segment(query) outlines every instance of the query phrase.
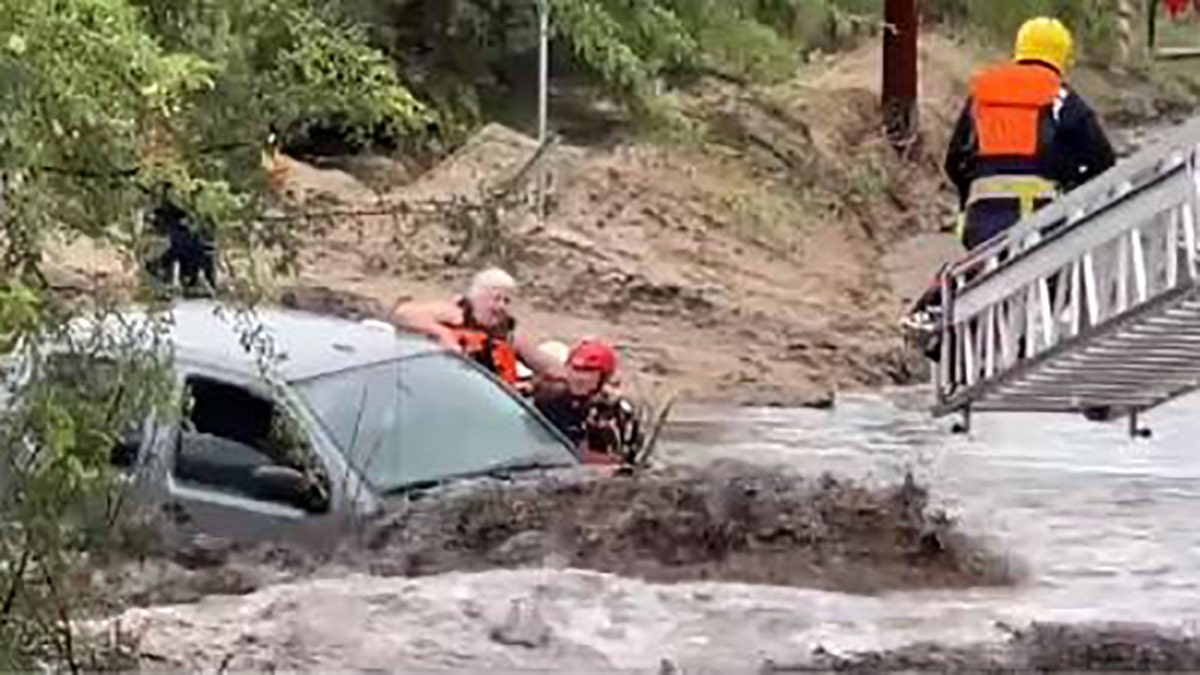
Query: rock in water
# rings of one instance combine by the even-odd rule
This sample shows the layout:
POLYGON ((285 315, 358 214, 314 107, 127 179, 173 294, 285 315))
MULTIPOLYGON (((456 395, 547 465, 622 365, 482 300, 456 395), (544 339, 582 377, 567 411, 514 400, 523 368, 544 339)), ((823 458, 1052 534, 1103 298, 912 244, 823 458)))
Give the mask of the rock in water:
POLYGON ((536 604, 531 604, 518 600, 513 600, 508 615, 503 623, 493 628, 490 636, 493 641, 504 645, 525 647, 534 649, 546 646, 550 642, 551 631, 538 610, 536 604))

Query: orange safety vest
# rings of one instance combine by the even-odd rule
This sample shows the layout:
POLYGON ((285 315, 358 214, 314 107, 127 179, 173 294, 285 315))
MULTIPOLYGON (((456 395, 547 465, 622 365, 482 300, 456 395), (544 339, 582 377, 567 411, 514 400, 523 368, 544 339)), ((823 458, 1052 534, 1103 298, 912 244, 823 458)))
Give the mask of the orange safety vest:
POLYGON ((1033 64, 1010 64, 982 72, 975 77, 971 87, 972 115, 978 141, 978 157, 982 160, 993 158, 1025 158, 1036 160, 1045 139, 1041 136, 1043 116, 1052 110, 1062 88, 1062 77, 1049 68, 1033 64))
POLYGON ((512 343, 512 334, 516 323, 510 318, 501 327, 489 330, 478 325, 465 300, 458 303, 463 313, 463 322, 461 326, 454 328, 460 346, 465 356, 474 360, 495 374, 503 381, 510 384, 516 384, 519 380, 517 369, 518 358, 515 347, 512 343))

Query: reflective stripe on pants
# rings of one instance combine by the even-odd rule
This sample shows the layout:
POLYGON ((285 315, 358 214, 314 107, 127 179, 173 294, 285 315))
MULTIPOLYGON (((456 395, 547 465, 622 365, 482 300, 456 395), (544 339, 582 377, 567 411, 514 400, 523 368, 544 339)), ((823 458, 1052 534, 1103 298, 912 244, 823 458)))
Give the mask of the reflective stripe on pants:
POLYGON ((972 249, 1010 227, 1017 222, 1058 197, 1058 191, 1055 183, 1036 176, 993 176, 978 179, 972 182, 967 202, 966 212, 960 215, 957 231, 960 240, 968 250, 972 249))

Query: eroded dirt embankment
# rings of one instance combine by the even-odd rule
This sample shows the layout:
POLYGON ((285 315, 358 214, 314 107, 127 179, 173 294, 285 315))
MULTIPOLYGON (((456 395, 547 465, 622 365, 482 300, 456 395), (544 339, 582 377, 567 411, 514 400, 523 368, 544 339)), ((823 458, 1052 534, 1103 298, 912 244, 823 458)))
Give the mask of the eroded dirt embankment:
POLYGON ((928 509, 926 491, 911 484, 892 489, 872 490, 827 477, 814 481, 732 465, 702 471, 677 470, 650 476, 578 481, 556 481, 507 487, 486 486, 414 505, 375 528, 369 540, 370 557, 394 573, 415 574, 551 563, 664 582, 711 580, 812 588, 857 593, 896 589, 979 586, 1009 583, 1011 576, 1003 563, 956 531, 948 516, 928 509))
MULTIPOLYGON (((676 95, 681 121, 697 129, 680 142, 661 143, 625 129, 602 145, 561 145, 544 164, 553 177, 544 223, 532 216, 528 183, 499 211, 479 208, 484 193, 507 185, 537 150, 533 138, 491 125, 430 170, 417 175, 378 169, 388 160, 327 162, 324 168, 282 157, 281 185, 299 216, 334 211, 337 217, 297 217, 293 231, 302 232, 299 278, 284 280, 277 300, 298 307, 353 316, 384 314, 399 298, 441 298, 458 291, 475 268, 497 261, 513 271, 522 285, 515 307, 520 327, 537 340, 603 335, 624 347, 627 368, 650 388, 673 388, 686 400, 789 405, 820 399, 833 387, 889 385, 914 379, 894 323, 907 292, 896 292, 882 258, 895 243, 918 233, 936 233, 947 216, 947 195, 939 182, 937 157, 969 62, 949 40, 932 34, 922 48, 924 143, 903 160, 883 140, 877 103, 878 51, 873 45, 797 73, 794 79, 774 86, 744 87, 713 81, 676 95)), ((96 286, 116 285, 125 273, 90 242, 78 242, 50 256, 62 284, 85 295, 96 286)), ((902 266, 925 273, 935 262, 913 255, 902 266)))
MULTIPOLYGON (((785 82, 754 87, 709 80, 673 94, 682 140, 647 139, 623 125, 603 143, 561 144, 542 163, 551 179, 543 223, 533 216, 531 182, 512 181, 536 152, 535 140, 502 126, 490 125, 427 171, 419 173, 386 158, 326 158, 322 168, 283 157, 277 166, 279 183, 296 219, 287 226, 299 234, 299 277, 285 280, 275 299, 293 306, 357 317, 384 314, 398 299, 447 297, 482 265, 498 262, 513 270, 523 287, 515 305, 520 327, 537 341, 603 334, 625 348, 627 368, 649 389, 674 388, 684 400, 791 405, 827 399, 828 390, 911 383, 922 378, 923 365, 906 354, 896 320, 941 264, 962 249, 944 230, 953 220, 956 200, 941 173, 941 157, 973 68, 986 59, 1003 59, 932 31, 921 39, 920 139, 901 157, 883 136, 877 91, 881 77, 880 51, 875 43, 809 64, 785 82), (482 208, 485 193, 498 190, 514 198, 499 209, 482 208)), ((1099 111, 1119 147, 1128 145, 1116 126, 1153 124, 1189 108, 1200 88, 1158 86, 1146 78, 1080 68, 1072 80, 1099 111)), ((116 284, 126 272, 89 242, 81 241, 50 256, 62 283, 84 293, 116 284)))
POLYGON ((909 483, 895 488, 873 489, 827 477, 813 480, 727 463, 708 469, 671 469, 638 476, 606 478, 570 473, 514 482, 490 480, 466 483, 401 504, 330 554, 320 556, 274 545, 251 551, 207 550, 201 542, 174 553, 109 569, 94 576, 108 598, 136 605, 189 602, 211 593, 245 593, 274 582, 355 571, 381 576, 417 576, 523 567, 582 568, 659 582, 728 581, 860 593, 923 588, 954 588, 1011 584, 1017 576, 1007 560, 964 536, 945 514, 929 509, 925 490, 909 483))
MULTIPOLYGON (((588 615, 588 603, 604 601, 594 611, 615 612, 613 603, 632 603, 609 632, 608 642, 624 643, 667 625, 652 617, 666 590, 689 599, 690 586, 736 597, 728 584, 742 582, 766 595, 778 592, 874 594, 882 591, 1010 585, 1018 578, 1008 560, 962 534, 949 517, 928 507, 926 491, 908 481, 900 486, 874 488, 825 477, 809 479, 727 462, 705 469, 665 469, 639 475, 607 478, 572 471, 510 481, 488 479, 440 489, 400 505, 324 556, 270 543, 251 550, 218 549, 202 541, 181 550, 96 570, 86 582, 105 597, 125 642, 139 643, 145 663, 191 668, 270 668, 376 667, 391 658, 395 667, 467 666, 592 667, 645 658, 661 646, 645 643, 640 654, 619 654, 571 634, 588 615), (537 614, 542 611, 563 613, 556 622, 537 614)), ((720 620, 735 622, 740 610, 726 608, 720 620)))

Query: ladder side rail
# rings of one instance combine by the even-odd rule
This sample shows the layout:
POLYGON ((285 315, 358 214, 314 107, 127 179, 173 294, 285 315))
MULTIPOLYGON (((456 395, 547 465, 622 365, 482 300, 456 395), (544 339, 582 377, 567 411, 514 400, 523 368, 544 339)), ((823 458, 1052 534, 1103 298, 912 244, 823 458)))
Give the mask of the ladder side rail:
POLYGON ((1024 300, 1025 320, 1024 330, 1015 332, 1025 350, 1016 361, 1026 360, 1081 334, 1084 329, 1098 326, 1117 314, 1115 302, 1101 304, 1094 259, 1097 253, 1113 248, 1116 243, 1129 238, 1131 245, 1120 250, 1129 252, 1131 259, 1126 266, 1139 272, 1137 282, 1140 304, 1172 287, 1164 283, 1164 274, 1148 274, 1147 269, 1164 269, 1170 253, 1165 246, 1142 246, 1143 236, 1157 241, 1170 232, 1172 221, 1161 214, 1150 219, 1145 228, 1134 224, 1129 233, 1084 251, 1062 267, 1036 279, 992 305, 987 306, 982 313, 983 332, 978 325, 980 318, 955 312, 950 323, 954 331, 965 333, 961 342, 965 358, 959 365, 959 371, 964 377, 952 384, 971 386, 1000 374, 994 366, 1005 346, 995 340, 992 330, 999 309, 1015 300, 1024 300), (1056 281, 1052 298, 1049 287, 1049 280, 1056 281))
POLYGON ((1177 152, 1190 153, 1200 144, 1200 117, 1196 117, 1177 128, 1173 129, 1100 175, 1024 219, 990 244, 997 246, 1011 247, 1010 243, 1022 240, 1032 232, 1044 231, 1065 220, 1074 211, 1091 212, 1110 199, 1113 187, 1128 182, 1136 187, 1177 162, 1186 161, 1177 152))
POLYGON ((1009 242, 1010 247, 996 246, 980 248, 950 266, 949 273, 963 278, 967 286, 976 286, 984 283, 996 274, 991 261, 1005 255, 1008 267, 1018 259, 1041 247, 1066 236, 1073 230, 1083 227, 1130 200, 1146 201, 1143 192, 1161 189, 1163 183, 1190 169, 1188 163, 1180 161, 1172 164, 1171 168, 1155 174, 1151 180, 1135 186, 1127 182, 1114 186, 1110 198, 1101 207, 1091 211, 1078 210, 1063 219, 1057 221, 1051 230, 1031 232, 1019 242, 1009 242))
POLYGON ((1132 309, 1180 283, 1195 283, 1200 255, 1200 139, 1184 159, 1175 155, 1165 171, 1161 155, 1151 171, 1124 182, 1107 181, 1107 202, 1091 211, 1076 209, 1059 229, 1043 239, 1041 230, 1029 232, 1019 252, 993 242, 942 272, 943 308, 941 352, 936 373, 937 399, 945 407, 963 387, 970 389, 1004 375, 1058 343, 1091 332, 1108 319, 1132 309), (1053 305, 1047 296, 1046 283, 1052 279, 1057 282, 1053 305), (1176 244, 1185 254, 1182 261, 1171 259, 1176 244), (1098 273, 1096 266, 1102 260, 1105 268, 1098 273))
POLYGON ((943 403, 958 387, 970 387, 994 377, 1020 362, 1080 334, 1084 322, 1091 329, 1112 316, 1126 303, 1118 302, 1101 304, 1094 263, 1096 252, 1115 247, 1119 254, 1128 252, 1129 259, 1117 265, 1122 269, 1133 268, 1139 305, 1167 287, 1151 282, 1162 275, 1147 275, 1150 269, 1166 269, 1167 247, 1143 246, 1144 234, 1152 239, 1169 234, 1173 218, 1169 215, 1197 196, 1193 175, 1176 172, 1152 189, 1127 192, 1130 199, 1102 213, 1102 217, 1081 219, 1089 227, 1079 228, 1009 262, 990 283, 976 285, 968 282, 961 270, 948 272, 945 287, 959 289, 948 298, 945 331, 956 351, 953 368, 939 370, 938 393, 943 403), (1005 307, 1025 315, 1020 331, 1011 324, 1005 326, 1006 341, 997 340, 996 321, 1005 307), (1013 342, 1024 347, 1024 353, 1013 361, 1011 354, 1013 342), (1053 278, 1057 283, 1053 305, 1046 284, 1053 278), (1006 270, 1017 282, 1006 287, 1001 285, 1006 270), (974 294, 991 293, 987 301, 971 303, 974 294), (997 361, 1006 366, 997 372, 997 361), (1068 326, 1060 327, 1065 318, 1068 326))
MULTIPOLYGON (((1085 405, 1097 405, 1095 397, 1085 400, 1064 391, 1049 390, 1035 396, 1017 393, 1028 387, 1022 382, 1049 367, 1048 373, 1073 363, 1080 366, 1097 357, 1092 346, 1114 341, 1125 344, 1124 351, 1130 351, 1127 336, 1141 332, 1145 326, 1158 325, 1160 317, 1172 315, 1176 310, 1172 308, 1182 302, 1180 310, 1193 316, 1200 307, 1200 285, 1181 285, 1101 324, 1084 329, 1079 336, 1067 338, 1052 348, 1032 355, 1025 353, 1019 361, 993 378, 970 385, 960 383, 956 390, 940 391, 937 402, 931 411, 936 418, 968 407, 973 410, 992 411, 1003 407, 1011 411, 1045 412, 1052 408, 1061 412, 1078 412, 1085 405), (1192 305, 1192 310, 1182 309, 1192 305)), ((1112 400, 1113 404, 1123 409, 1129 406, 1144 411, 1171 398, 1157 395, 1155 391, 1169 388, 1175 381, 1158 386, 1154 368, 1168 363, 1180 373, 1196 368, 1196 385, 1200 385, 1200 359, 1183 361, 1147 362, 1144 367, 1126 366, 1119 371, 1129 375, 1147 373, 1147 386, 1144 391, 1134 390, 1112 400)), ((1176 350, 1186 350, 1189 355, 1200 347, 1200 324, 1190 342, 1179 338, 1170 341, 1176 350)), ((1158 337, 1148 336, 1152 340, 1161 340, 1163 326, 1159 326, 1158 337)))
MULTIPOLYGON (((1183 204, 1196 190, 1191 172, 1173 171, 1151 187, 1132 193, 1109 208, 1052 234, 1033 248, 1009 260, 994 272, 968 282, 952 299, 955 321, 964 321, 974 317, 1018 288, 1025 287, 1047 277, 1080 258, 1086 253, 1121 236, 1128 236, 1159 214, 1183 204)), ((960 270, 951 268, 949 274, 961 277, 960 270)))

